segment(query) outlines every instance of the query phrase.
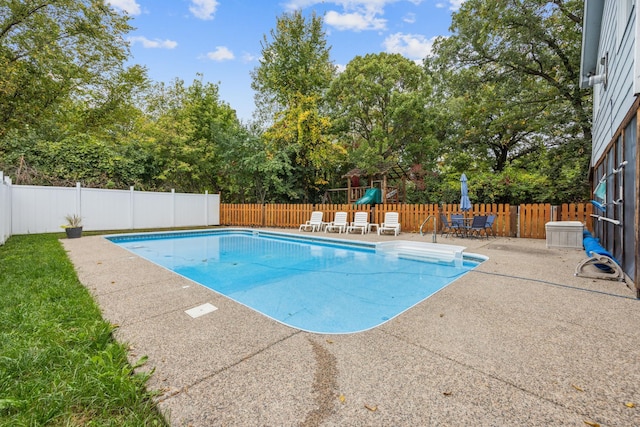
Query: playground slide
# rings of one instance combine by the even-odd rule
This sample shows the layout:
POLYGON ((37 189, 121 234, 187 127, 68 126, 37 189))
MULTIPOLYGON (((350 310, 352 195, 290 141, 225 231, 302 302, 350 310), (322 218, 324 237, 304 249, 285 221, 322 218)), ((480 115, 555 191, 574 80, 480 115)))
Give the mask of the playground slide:
POLYGON ((380 189, 376 188, 369 188, 365 193, 363 197, 359 199, 355 202, 356 205, 371 204, 381 203, 381 193, 380 189))

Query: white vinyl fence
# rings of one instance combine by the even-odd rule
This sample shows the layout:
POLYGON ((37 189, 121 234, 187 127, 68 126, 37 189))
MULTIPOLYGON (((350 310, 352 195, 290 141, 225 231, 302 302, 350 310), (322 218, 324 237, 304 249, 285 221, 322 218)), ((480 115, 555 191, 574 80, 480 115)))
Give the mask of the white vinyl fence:
POLYGON ((12 234, 22 234, 60 232, 67 215, 79 215, 82 219, 83 229, 88 231, 103 230, 141 229, 220 225, 220 194, 190 194, 170 192, 155 192, 135 191, 132 186, 129 190, 115 190, 83 188, 78 184, 74 187, 59 187, 12 185, 10 181, 0 186, 0 245, 12 234))

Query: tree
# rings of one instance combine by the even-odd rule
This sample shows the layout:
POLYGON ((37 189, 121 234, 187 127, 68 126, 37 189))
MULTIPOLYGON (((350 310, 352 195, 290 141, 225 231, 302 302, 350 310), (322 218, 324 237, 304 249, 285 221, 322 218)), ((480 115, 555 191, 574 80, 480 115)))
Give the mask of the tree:
POLYGON ((328 101, 332 109, 335 130, 341 134, 342 140, 349 148, 351 160, 355 165, 369 172, 373 172, 383 164, 403 162, 410 164, 422 162, 428 162, 434 159, 431 135, 428 127, 429 123, 424 106, 428 87, 421 68, 413 62, 398 54, 379 53, 356 57, 347 64, 345 71, 335 78, 328 94, 328 101))
POLYGON ((297 103, 298 97, 316 96, 323 93, 328 86, 335 72, 335 67, 330 60, 330 50, 326 42, 326 36, 322 28, 322 19, 313 14, 308 21, 299 10, 289 14, 285 14, 277 18, 275 30, 270 30, 271 42, 265 35, 261 44, 261 57, 259 66, 252 73, 252 87, 256 92, 256 103, 264 118, 265 116, 270 123, 278 112, 288 108, 297 103))
POLYGON ((124 34, 132 28, 128 24, 128 18, 118 14, 99 0, 68 0, 46 1, 24 0, 1 0, 0 5, 0 124, 0 139, 11 129, 21 129, 34 124, 56 111, 58 105, 69 97, 83 98, 89 90, 97 90, 102 84, 121 72, 123 61, 129 56, 124 34))
POLYGON ((136 95, 147 86, 146 70, 141 66, 124 67, 124 61, 130 56, 124 35, 129 31, 128 18, 109 8, 103 1, 83 0, 36 1, 32 0, 0 0, 0 169, 20 177, 16 182, 59 185, 83 181, 84 185, 122 187, 148 181, 150 162, 144 141, 135 133, 143 116, 137 105, 136 95))
POLYGON ((186 87, 183 80, 176 79, 171 86, 161 83, 156 85, 152 94, 147 101, 147 112, 153 120, 145 132, 151 140, 155 150, 159 169, 155 177, 165 189, 173 188, 181 191, 196 192, 207 190, 218 191, 224 186, 224 174, 223 153, 235 145, 241 133, 241 125, 233 109, 220 100, 218 86, 211 83, 203 83, 201 79, 195 79, 191 86, 186 87))
POLYGON ((583 2, 576 0, 556 0, 552 1, 532 0, 507 0, 499 2, 488 2, 484 0, 467 0, 453 18, 452 29, 454 36, 447 38, 441 38, 434 48, 436 55, 447 60, 449 64, 458 69, 465 67, 477 66, 482 70, 486 79, 491 80, 497 76, 502 79, 517 75, 519 80, 528 77, 536 81, 539 101, 546 101, 553 112, 562 114, 553 125, 565 127, 567 136, 577 136, 590 141, 591 135, 589 94, 579 89, 579 78, 582 14, 583 2))
POLYGON ((271 125, 263 134, 264 143, 271 151, 269 157, 278 158, 284 153, 289 157, 289 175, 280 177, 289 183, 283 186, 290 197, 307 200, 317 199, 327 181, 326 175, 341 150, 328 138, 329 120, 323 112, 323 96, 336 70, 330 60, 321 18, 314 14, 307 20, 299 10, 290 14, 285 14, 277 19, 276 29, 271 31, 271 42, 265 36, 262 45, 262 58, 259 65, 252 73, 252 87, 256 92, 256 101, 263 121, 271 125))
POLYGON ((337 162, 345 152, 341 146, 333 143, 329 136, 330 123, 329 118, 320 114, 317 97, 299 95, 298 102, 277 116, 277 120, 264 134, 264 140, 272 150, 271 155, 276 156, 286 153, 290 160, 291 182, 297 184, 298 190, 289 190, 288 195, 294 199, 315 200, 321 195, 323 187, 330 183, 329 175, 333 164, 337 162))
POLYGON ((482 171, 483 159, 492 159, 491 169, 499 173, 516 164, 538 174, 550 177, 547 182, 556 186, 555 200, 563 194, 575 194, 576 186, 584 196, 591 141, 591 127, 590 92, 579 90, 579 79, 582 13, 583 2, 575 0, 509 0, 494 2, 467 0, 453 17, 451 37, 439 39, 434 46, 434 59, 426 62, 435 75, 444 76, 437 87, 448 111, 452 111, 446 132, 450 146, 457 150, 455 157, 469 166, 475 164, 482 171))
POLYGON ((296 197, 296 188, 288 177, 290 177, 294 168, 287 152, 270 147, 262 137, 262 130, 255 124, 251 127, 242 130, 236 144, 225 148, 222 153, 223 159, 223 173, 225 177, 223 191, 225 201, 244 203, 255 202, 262 203, 286 201, 296 197))
POLYGON ((543 151, 546 138, 544 131, 546 103, 536 100, 537 86, 532 80, 517 75, 501 78, 486 79, 479 67, 468 67, 451 73, 441 69, 431 73, 433 77, 441 82, 435 101, 430 105, 430 109, 444 112, 440 127, 444 128, 445 142, 443 146, 449 154, 447 162, 463 170, 473 166, 479 169, 488 169, 494 172, 501 172, 516 159, 543 151))

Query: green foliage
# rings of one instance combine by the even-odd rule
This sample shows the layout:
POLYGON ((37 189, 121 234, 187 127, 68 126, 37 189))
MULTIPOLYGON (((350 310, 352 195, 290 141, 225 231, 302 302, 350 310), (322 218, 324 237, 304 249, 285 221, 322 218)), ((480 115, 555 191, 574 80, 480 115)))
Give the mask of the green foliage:
POLYGON ((72 185, 78 181, 87 186, 197 192, 222 192, 225 201, 259 202, 318 201, 326 188, 345 186, 341 175, 355 166, 369 173, 396 163, 413 170, 415 181, 408 183, 408 202, 454 202, 459 193, 457 179, 463 171, 470 176, 473 202, 549 202, 584 201, 588 196, 588 173, 591 145, 591 93, 578 88, 583 1, 573 0, 507 0, 503 1, 467 0, 453 16, 451 36, 439 39, 423 68, 397 54, 379 53, 354 58, 340 75, 331 60, 321 17, 297 11, 277 17, 275 28, 263 38, 260 64, 252 73, 252 88, 256 91, 257 115, 252 126, 242 126, 231 107, 220 99, 217 85, 197 79, 189 86, 180 80, 150 85, 143 66, 124 67, 128 54, 124 36, 130 29, 127 20, 100 1, 86 0, 34 1, 0 0, 0 169, 20 184, 72 185))
POLYGON ((268 144, 261 138, 259 130, 254 128, 250 131, 244 131, 240 134, 236 144, 223 152, 224 163, 223 170, 225 178, 224 194, 226 202, 239 202, 243 203, 252 202, 264 203, 296 199, 295 187, 288 178, 291 174, 293 169, 290 157, 286 151, 269 148, 268 144))
POLYGON ((333 163, 338 162, 343 149, 333 144, 329 136, 330 120, 323 112, 323 96, 333 76, 335 67, 330 61, 321 19, 313 15, 307 21, 300 11, 281 16, 277 20, 276 29, 271 31, 271 42, 265 36, 262 45, 262 58, 259 65, 252 73, 252 87, 256 90, 258 105, 264 119, 272 124, 262 135, 270 159, 282 159, 286 168, 278 168, 280 174, 272 183, 280 182, 281 195, 295 200, 316 201, 330 180, 327 176, 333 163))
POLYGON ((425 85, 424 75, 419 66, 398 54, 367 54, 363 57, 358 56, 348 63, 345 70, 333 80, 327 97, 332 110, 335 128, 343 144, 349 148, 351 162, 365 171, 372 172, 379 170, 381 165, 403 161, 409 164, 430 158, 428 152, 415 158, 406 158, 407 149, 417 153, 425 149, 429 141, 425 136, 425 125, 428 121, 424 115, 425 85))
POLYGON ((71 133, 67 136, 55 135, 59 140, 45 139, 40 130, 32 130, 27 133, 19 134, 13 131, 5 138, 0 140, 0 154, 5 153, 0 160, 0 168, 15 175, 15 183, 20 184, 56 185, 74 186, 77 181, 88 187, 123 188, 145 182, 151 173, 149 168, 153 166, 146 149, 137 140, 132 140, 124 146, 115 141, 102 139, 95 135, 84 133, 71 133))
POLYGON ((136 106, 136 97, 147 85, 146 71, 140 66, 122 67, 128 55, 124 34, 130 30, 127 17, 117 14, 100 1, 69 1, 43 2, 6 0, 0 3, 0 121, 0 169, 13 176, 16 183, 27 184, 72 185, 79 181, 88 186, 124 187, 146 181, 149 175, 150 162, 135 131, 143 114, 136 106))
POLYGON ((102 320, 99 310, 86 289, 79 283, 72 266, 55 235, 12 236, 0 250, 0 288, 4 291, 0 302, 0 425, 111 425, 116 426, 167 425, 152 401, 153 395, 145 390, 148 374, 135 372, 133 367, 128 363, 126 346, 115 342, 112 337, 114 326, 102 320))
POLYGON ((264 133, 264 140, 277 151, 289 152, 295 172, 301 181, 301 188, 305 192, 299 195, 306 200, 312 200, 318 197, 323 187, 328 183, 324 171, 330 170, 331 166, 344 152, 343 148, 333 143, 328 136, 330 121, 320 113, 316 97, 312 96, 305 96, 300 94, 297 103, 279 115, 277 122, 264 133))
POLYGON ((275 29, 270 32, 271 40, 265 35, 261 45, 261 57, 259 66, 252 72, 252 87, 256 92, 256 102, 266 121, 271 121, 276 113, 297 103, 299 97, 316 96, 322 93, 328 86, 336 70, 329 57, 330 49, 326 44, 326 36, 322 28, 322 19, 314 14, 307 20, 300 10, 277 17, 275 29))
POLYGON ((163 188, 189 192, 200 192, 205 190, 216 192, 224 188, 223 161, 225 151, 234 149, 243 133, 234 110, 220 100, 218 86, 210 83, 203 83, 201 79, 195 79, 191 86, 185 87, 184 82, 180 80, 174 81, 172 85, 158 84, 147 100, 148 112, 153 119, 146 133, 153 145, 159 169, 155 177, 163 188))
POLYGON ((440 102, 434 101, 429 108, 440 110, 433 115, 439 118, 438 123, 446 151, 443 158, 460 172, 473 171, 494 176, 481 179, 488 189, 479 193, 481 203, 498 200, 516 203, 529 197, 531 201, 549 201, 576 200, 585 196, 591 137, 591 93, 579 89, 582 2, 572 1, 509 0, 501 2, 489 2, 481 0, 467 0, 453 18, 452 37, 438 39, 434 47, 435 56, 425 62, 427 72, 432 76, 440 102))
POLYGON ((23 129, 28 125, 33 125, 55 113, 60 105, 70 97, 82 98, 90 91, 96 91, 120 72, 122 64, 129 54, 123 35, 131 29, 126 16, 119 15, 100 1, 81 0, 36 1, 32 0, 3 0, 0 4, 0 124, 0 139, 11 129, 23 129))

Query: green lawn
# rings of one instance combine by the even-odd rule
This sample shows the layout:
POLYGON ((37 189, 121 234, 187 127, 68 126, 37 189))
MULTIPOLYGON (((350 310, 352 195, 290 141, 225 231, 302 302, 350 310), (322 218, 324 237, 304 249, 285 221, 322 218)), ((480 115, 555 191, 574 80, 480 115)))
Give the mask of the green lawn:
POLYGON ((58 240, 59 235, 12 236, 0 250, 0 426, 38 426, 42 425, 63 426, 167 426, 166 422, 153 403, 152 395, 144 389, 148 376, 144 374, 134 374, 126 356, 126 346, 115 341, 112 336, 113 326, 103 319, 97 306, 86 289, 80 284, 72 265, 58 240))

